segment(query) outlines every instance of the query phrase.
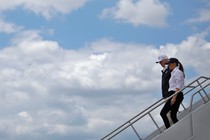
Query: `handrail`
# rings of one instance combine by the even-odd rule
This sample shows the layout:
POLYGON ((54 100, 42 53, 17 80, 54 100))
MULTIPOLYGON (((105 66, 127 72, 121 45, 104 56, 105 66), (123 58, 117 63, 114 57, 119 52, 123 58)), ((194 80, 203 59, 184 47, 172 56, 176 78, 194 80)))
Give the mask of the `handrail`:
MULTIPOLYGON (((202 88, 200 89, 191 96, 190 107, 190 112, 192 110, 192 106, 194 97, 196 94, 200 93, 200 91, 204 89, 206 87, 210 85, 210 83, 208 84, 202 88)), ((204 96, 201 96, 201 93, 200 95, 202 98, 205 103, 208 102, 202 97, 204 96)), ((209 100, 208 96, 207 94, 207 97, 209 100)))
POLYGON ((158 103, 164 99, 161 99, 159 100, 158 101, 154 103, 146 109, 141 112, 126 122, 117 128, 107 135, 100 140, 103 140, 107 137, 111 135, 115 132, 118 131, 118 132, 108 139, 111 139, 112 138, 124 130, 128 127, 132 125, 134 122, 132 124, 131 121, 135 119, 139 116, 145 112, 158 103), (119 129, 123 128, 122 129, 122 130, 119 129), (127 126, 125 125, 128 124, 127 126))
MULTIPOLYGON (((158 100, 158 101, 154 103, 150 106, 141 112, 136 115, 126 122, 102 138, 101 140, 109 140, 111 139, 122 132, 129 127, 131 127, 134 131, 138 137, 140 139, 138 140, 143 140, 139 135, 133 125, 136 122, 143 118, 144 116, 149 115, 159 131, 159 133, 161 133, 161 129, 160 128, 157 124, 153 117, 152 118, 151 112, 158 108, 160 106, 165 103, 165 100, 161 99, 158 100)), ((200 76, 200 77, 190 83, 179 91, 179 92, 182 91, 182 93, 185 89, 190 88, 185 94, 184 92, 184 96, 191 92, 193 90, 200 87, 200 88, 196 93, 200 92, 202 90, 210 85, 210 83, 202 87, 202 84, 207 83, 205 82, 210 81, 210 77, 200 76), (200 82, 198 81, 202 79, 204 80, 200 82), (197 85, 192 85, 195 84, 197 85)), ((177 92, 175 93, 166 99, 167 100, 171 98, 177 94, 179 93, 177 92)), ((191 110, 192 102, 195 92, 192 96, 190 106, 190 112, 191 110)), ((185 106, 184 109, 186 109, 185 106)))

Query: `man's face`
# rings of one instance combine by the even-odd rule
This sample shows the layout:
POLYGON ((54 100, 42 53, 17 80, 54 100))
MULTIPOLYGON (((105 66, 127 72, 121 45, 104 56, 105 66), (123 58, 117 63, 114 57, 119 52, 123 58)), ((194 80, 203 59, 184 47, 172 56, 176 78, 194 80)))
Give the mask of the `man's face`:
POLYGON ((163 67, 165 67, 166 63, 168 60, 166 59, 162 60, 158 63, 163 67))

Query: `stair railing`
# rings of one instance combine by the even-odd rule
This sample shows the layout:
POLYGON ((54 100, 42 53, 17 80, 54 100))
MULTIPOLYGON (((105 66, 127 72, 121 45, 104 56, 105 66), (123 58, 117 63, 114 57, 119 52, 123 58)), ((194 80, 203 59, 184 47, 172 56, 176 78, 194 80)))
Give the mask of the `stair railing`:
MULTIPOLYGON (((128 128, 131 127, 134 132, 137 136, 139 140, 145 140, 139 136, 141 135, 137 132, 137 131, 133 124, 140 120, 144 117, 148 115, 157 128, 158 132, 161 133, 162 133, 161 127, 159 126, 158 125, 151 113, 153 111, 166 102, 164 101, 167 100, 178 94, 178 93, 179 92, 175 93, 166 99, 161 99, 154 103, 150 106, 132 118, 114 130, 102 138, 100 139, 103 140, 110 140, 116 136, 121 133, 128 128)), ((210 84, 210 77, 208 77, 202 76, 198 78, 190 83, 182 89, 179 91, 182 91, 184 93, 184 97, 185 96, 190 93, 194 90, 198 88, 199 88, 197 91, 192 94, 190 103, 189 108, 190 108, 189 111, 192 111, 193 100, 195 95, 198 94, 199 94, 204 101, 204 103, 205 103, 210 100, 210 98, 205 90, 210 84), (203 91, 205 95, 206 98, 207 96, 207 101, 201 93, 201 91, 203 91), (188 88, 188 91, 184 91, 187 90, 188 88)), ((182 103, 182 107, 183 107, 185 111, 187 107, 182 103)))

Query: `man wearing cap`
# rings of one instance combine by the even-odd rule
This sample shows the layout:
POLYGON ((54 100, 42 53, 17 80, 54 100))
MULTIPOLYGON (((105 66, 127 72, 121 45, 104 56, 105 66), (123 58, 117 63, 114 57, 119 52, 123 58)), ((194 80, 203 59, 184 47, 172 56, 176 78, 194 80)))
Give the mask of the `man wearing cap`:
MULTIPOLYGON (((161 82, 162 98, 164 98, 165 99, 170 96, 168 92, 169 86, 169 80, 171 76, 171 71, 168 66, 167 64, 169 60, 169 58, 165 55, 160 55, 159 57, 158 55, 158 60, 155 62, 158 63, 164 68, 161 70, 162 74, 161 82)), ((171 116, 170 114, 170 110, 167 114, 168 119, 170 124, 174 124, 173 123, 170 116, 171 116)))
POLYGON ((159 57, 158 55, 158 60, 155 62, 158 63, 163 67, 162 73, 162 77, 161 82, 162 80, 161 85, 162 93, 162 97, 165 98, 169 97, 168 91, 169 87, 169 80, 171 76, 171 73, 169 68, 166 64, 168 61, 169 60, 167 56, 165 55, 160 55, 159 57))

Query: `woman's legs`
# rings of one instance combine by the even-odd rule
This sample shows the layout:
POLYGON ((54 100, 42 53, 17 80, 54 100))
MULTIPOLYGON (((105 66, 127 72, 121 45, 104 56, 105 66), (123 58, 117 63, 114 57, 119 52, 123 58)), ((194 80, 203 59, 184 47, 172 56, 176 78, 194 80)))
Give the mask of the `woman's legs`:
POLYGON ((183 100, 183 93, 181 92, 179 93, 178 94, 176 100, 176 101, 171 107, 171 118, 174 124, 177 122, 178 122, 177 115, 178 110, 180 105, 183 100))
POLYGON ((162 109, 160 113, 160 114, 162 118, 166 128, 169 128, 170 126, 169 120, 168 119, 167 114, 170 110, 171 109, 171 105, 170 104, 171 100, 169 99, 165 104, 162 109))

